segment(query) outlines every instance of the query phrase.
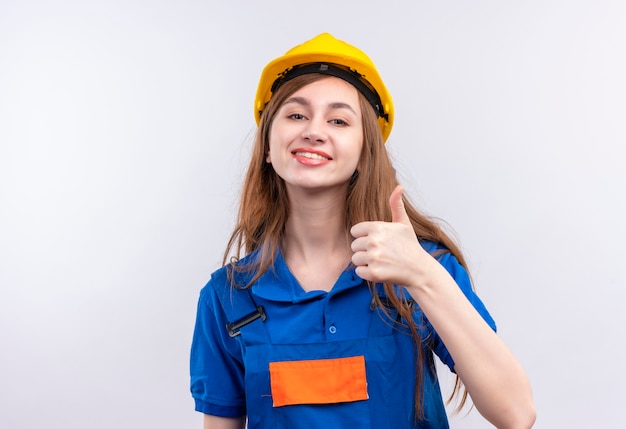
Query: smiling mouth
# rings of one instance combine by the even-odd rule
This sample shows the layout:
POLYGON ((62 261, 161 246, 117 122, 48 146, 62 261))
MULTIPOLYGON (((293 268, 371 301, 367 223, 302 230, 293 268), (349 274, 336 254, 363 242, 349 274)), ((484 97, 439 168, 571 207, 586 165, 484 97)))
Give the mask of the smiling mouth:
POLYGON ((318 154, 309 152, 295 152, 294 154, 295 156, 318 160, 329 160, 331 159, 318 154))

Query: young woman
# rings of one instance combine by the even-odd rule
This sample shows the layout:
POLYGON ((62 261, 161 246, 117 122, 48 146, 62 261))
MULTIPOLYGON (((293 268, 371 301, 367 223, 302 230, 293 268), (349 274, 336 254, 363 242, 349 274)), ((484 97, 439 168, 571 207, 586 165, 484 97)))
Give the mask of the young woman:
POLYGON ((197 411, 203 412, 205 429, 247 428, 448 428, 448 423, 435 369, 434 354, 458 375, 456 393, 465 389, 482 415, 498 428, 528 428, 534 424, 535 415, 530 386, 522 367, 495 333, 495 323, 472 288, 461 251, 440 227, 405 200, 384 145, 393 124, 393 103, 373 63, 361 50, 324 33, 288 51, 265 67, 260 81, 254 111, 259 127, 242 194, 238 220, 224 256, 224 265, 201 291, 191 354, 191 388, 197 411))

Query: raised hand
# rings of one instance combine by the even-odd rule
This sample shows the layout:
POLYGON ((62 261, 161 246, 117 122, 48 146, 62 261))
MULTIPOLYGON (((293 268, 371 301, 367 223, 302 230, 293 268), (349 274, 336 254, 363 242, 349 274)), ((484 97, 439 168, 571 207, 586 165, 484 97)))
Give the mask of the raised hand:
POLYGON ((356 272, 361 278, 375 282, 387 282, 406 286, 416 277, 419 261, 430 257, 422 248, 418 241, 405 209, 402 197, 403 193, 403 187, 398 185, 391 194, 389 201, 392 214, 392 222, 374 221, 358 223, 352 227, 350 231, 354 239, 351 246, 353 252, 352 261, 356 267, 356 272))

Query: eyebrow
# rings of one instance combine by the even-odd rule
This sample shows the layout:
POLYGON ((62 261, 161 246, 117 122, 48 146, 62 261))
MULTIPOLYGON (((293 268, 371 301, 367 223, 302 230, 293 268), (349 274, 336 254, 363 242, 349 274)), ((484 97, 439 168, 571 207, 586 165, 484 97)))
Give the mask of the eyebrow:
MULTIPOLYGON (((298 104, 304 106, 309 106, 310 104, 308 100, 303 97, 292 97, 288 99, 282 104, 284 105, 292 103, 298 104)), ((348 104, 343 102, 331 102, 328 107, 332 109, 348 109, 356 115, 356 111, 348 104)))

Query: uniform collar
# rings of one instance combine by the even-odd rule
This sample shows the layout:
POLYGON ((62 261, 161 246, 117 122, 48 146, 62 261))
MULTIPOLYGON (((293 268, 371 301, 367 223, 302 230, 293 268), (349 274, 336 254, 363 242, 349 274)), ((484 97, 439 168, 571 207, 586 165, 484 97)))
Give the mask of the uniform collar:
POLYGON ((344 270, 330 292, 326 292, 321 290, 305 292, 295 277, 290 271, 284 259, 281 251, 279 250, 276 255, 274 265, 267 270, 255 283, 252 287, 253 294, 259 297, 272 301, 297 303, 316 299, 328 295, 333 295, 350 288, 360 285, 364 282, 355 272, 355 268, 351 265, 344 270))

